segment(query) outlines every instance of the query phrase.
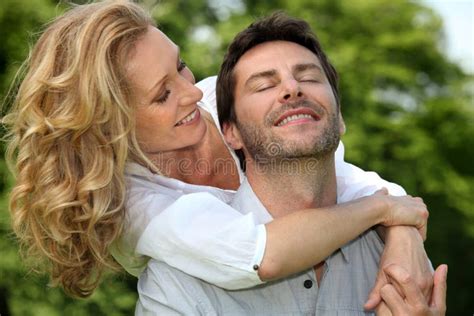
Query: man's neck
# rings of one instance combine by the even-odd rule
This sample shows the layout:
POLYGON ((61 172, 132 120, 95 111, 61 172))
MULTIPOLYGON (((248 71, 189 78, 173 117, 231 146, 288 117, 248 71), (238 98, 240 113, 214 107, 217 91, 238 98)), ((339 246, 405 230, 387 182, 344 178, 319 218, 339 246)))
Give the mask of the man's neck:
POLYGON ((246 174, 249 182, 257 196, 273 217, 276 218, 298 210, 310 208, 324 207, 336 204, 337 195, 334 156, 332 153, 328 158, 317 160, 313 158, 297 159, 280 162, 270 166, 255 165, 253 162, 248 162, 246 174))

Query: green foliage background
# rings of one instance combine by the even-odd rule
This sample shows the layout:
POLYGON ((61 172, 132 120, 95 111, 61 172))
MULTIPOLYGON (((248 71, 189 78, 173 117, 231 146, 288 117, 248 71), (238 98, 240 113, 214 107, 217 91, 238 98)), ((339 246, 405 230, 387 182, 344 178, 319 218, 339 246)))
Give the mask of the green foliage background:
MULTIPOLYGON (((183 57, 194 72, 197 79, 216 74, 226 47, 236 33, 257 17, 279 9, 310 22, 341 76, 342 107, 348 130, 344 138, 347 160, 367 170, 375 170, 385 178, 403 185, 410 194, 422 196, 430 209, 429 235, 425 244, 434 266, 445 263, 449 264, 448 315, 473 315, 474 308, 474 78, 448 60, 444 50, 441 18, 420 2, 404 0, 294 0, 290 1, 164 0, 159 2, 142 0, 143 5, 150 7, 161 29, 181 47, 183 57)), ((136 280, 125 275, 109 274, 91 299, 75 300, 66 297, 61 290, 49 287, 47 278, 29 273, 19 259, 17 245, 10 231, 7 204, 7 191, 13 180, 6 168, 2 154, 0 160, 0 297, 0 315, 132 315, 136 298, 136 280)), ((65 6, 52 0, 1 0, 0 6, 0 98, 5 96, 13 75, 23 59, 27 56, 28 48, 41 29, 41 25, 62 12, 65 6)))

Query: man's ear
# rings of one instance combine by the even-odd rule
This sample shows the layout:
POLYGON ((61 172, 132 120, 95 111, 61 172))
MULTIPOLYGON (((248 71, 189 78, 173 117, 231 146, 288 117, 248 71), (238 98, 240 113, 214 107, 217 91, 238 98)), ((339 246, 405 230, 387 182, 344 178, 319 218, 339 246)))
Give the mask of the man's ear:
POLYGON ((346 131, 346 126, 341 112, 339 110, 339 128, 340 136, 344 135, 346 131))
POLYGON ((242 149, 243 145, 241 139, 240 133, 235 123, 227 122, 223 124, 223 132, 224 138, 226 142, 232 149, 237 150, 242 149))

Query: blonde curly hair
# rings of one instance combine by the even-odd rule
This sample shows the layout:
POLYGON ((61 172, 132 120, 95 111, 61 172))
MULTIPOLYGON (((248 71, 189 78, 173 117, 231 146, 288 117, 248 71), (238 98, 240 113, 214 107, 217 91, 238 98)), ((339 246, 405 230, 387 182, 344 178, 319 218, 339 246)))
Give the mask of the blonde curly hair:
POLYGON ((153 22, 149 15, 139 6, 130 1, 116 0, 76 6, 49 24, 33 48, 24 66, 26 74, 14 96, 12 110, 3 120, 9 128, 7 159, 16 176, 16 183, 11 193, 10 208, 13 229, 19 239, 25 258, 42 259, 36 270, 49 272, 54 285, 61 285, 70 296, 88 297, 98 285, 101 275, 107 267, 117 267, 109 253, 108 247, 120 235, 124 220, 124 202, 126 194, 124 171, 126 161, 131 159, 153 168, 139 147, 135 136, 134 99, 127 79, 125 65, 134 44, 153 22))

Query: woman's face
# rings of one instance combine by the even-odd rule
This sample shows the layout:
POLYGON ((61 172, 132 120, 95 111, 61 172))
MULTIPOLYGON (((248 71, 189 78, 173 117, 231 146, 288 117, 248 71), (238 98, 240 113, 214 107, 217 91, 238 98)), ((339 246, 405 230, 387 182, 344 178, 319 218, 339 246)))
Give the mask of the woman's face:
POLYGON ((130 57, 127 69, 138 102, 136 108, 136 135, 142 150, 150 157, 157 154, 185 148, 197 144, 203 137, 206 131, 206 124, 200 114, 197 104, 203 96, 201 91, 194 86, 195 81, 193 75, 180 58, 179 49, 168 37, 155 27, 150 26, 146 34, 137 41, 135 48, 130 57))

